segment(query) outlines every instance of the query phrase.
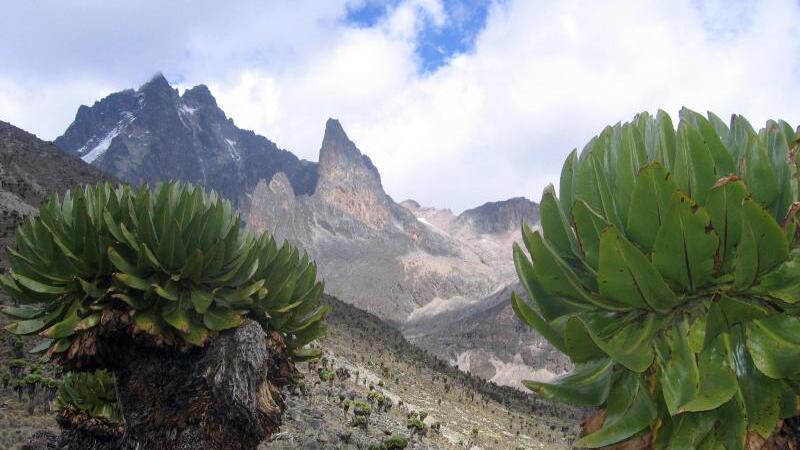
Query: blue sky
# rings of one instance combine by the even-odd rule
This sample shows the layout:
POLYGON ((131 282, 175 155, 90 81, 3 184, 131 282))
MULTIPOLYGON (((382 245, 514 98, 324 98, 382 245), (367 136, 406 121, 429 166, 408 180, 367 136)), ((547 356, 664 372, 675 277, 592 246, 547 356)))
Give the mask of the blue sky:
MULTIPOLYGON (((432 72, 446 64, 452 56, 473 50, 477 36, 484 29, 489 8, 493 3, 489 0, 445 0, 441 2, 442 13, 445 19, 438 23, 435 17, 429 14, 422 19, 414 42, 415 52, 419 59, 419 70, 424 73, 432 72)), ((385 1, 366 1, 362 3, 349 5, 347 9, 346 22, 357 27, 374 27, 400 4, 400 0, 385 1)))
POLYGON ((662 108, 675 116, 682 105, 703 112, 711 109, 723 118, 738 112, 759 125, 772 116, 800 124, 800 2, 796 0, 667 0, 586 2, 581 0, 305 0, 159 1, 83 0, 79 2, 13 0, 4 4, 0 41, 0 118, 51 140, 65 131, 80 104, 90 104, 111 92, 139 86, 160 70, 180 89, 207 83, 219 104, 238 126, 256 131, 303 158, 316 161, 326 118, 338 117, 350 137, 380 170, 386 191, 396 199, 414 198, 424 205, 462 210, 488 201, 524 196, 537 200, 546 184, 557 182, 563 158, 575 147, 580 147, 606 125, 631 119, 637 112, 662 108))

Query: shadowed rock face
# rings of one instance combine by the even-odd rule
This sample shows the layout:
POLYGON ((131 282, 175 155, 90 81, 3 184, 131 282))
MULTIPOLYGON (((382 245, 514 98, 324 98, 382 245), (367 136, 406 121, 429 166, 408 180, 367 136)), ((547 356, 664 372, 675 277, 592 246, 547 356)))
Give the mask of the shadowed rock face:
POLYGON ((239 129, 222 111, 206 86, 199 85, 179 95, 161 74, 136 90, 126 90, 112 94, 90 106, 80 106, 74 120, 65 133, 54 141, 57 146, 112 175, 136 185, 176 179, 197 183, 216 190, 244 210, 249 207, 249 195, 260 179, 270 179, 276 172, 284 172, 291 181, 295 190, 301 193, 311 193, 316 185, 316 164, 300 160, 291 153, 280 149, 272 142, 250 131, 239 129))

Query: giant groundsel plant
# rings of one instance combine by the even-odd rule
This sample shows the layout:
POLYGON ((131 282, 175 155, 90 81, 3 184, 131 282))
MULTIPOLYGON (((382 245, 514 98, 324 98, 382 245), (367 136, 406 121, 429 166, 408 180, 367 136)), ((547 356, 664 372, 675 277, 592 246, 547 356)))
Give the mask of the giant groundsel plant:
POLYGON ((513 259, 528 296, 512 296, 515 313, 575 363, 574 371, 550 383, 526 381, 525 385, 544 397, 605 410, 603 426, 578 440, 578 447, 603 447, 648 433, 654 448, 743 449, 748 438, 770 436, 780 419, 798 415, 800 382, 800 254, 797 236, 798 189, 797 170, 798 133, 784 121, 770 121, 757 133, 743 117, 734 115, 729 126, 712 113, 706 117, 684 108, 676 131, 668 114, 640 114, 631 122, 606 128, 579 153, 572 151, 563 166, 558 198, 552 186, 545 190, 540 203, 541 231, 523 226, 523 242, 531 258, 516 244, 513 259))
POLYGON ((22 335, 39 334, 47 339, 38 348, 68 359, 92 356, 111 325, 151 337, 158 345, 201 346, 216 332, 238 326, 245 317, 255 320, 267 330, 281 332, 294 361, 316 357, 318 353, 303 346, 322 335, 327 307, 319 305, 323 286, 316 278, 316 266, 295 248, 287 244, 279 245, 267 234, 257 236, 242 229, 239 218, 228 201, 191 184, 169 182, 152 191, 147 186, 137 189, 105 183, 66 192, 62 198, 55 196, 41 206, 38 215, 27 219, 16 232, 16 247, 6 250, 11 270, 0 282, 17 304, 2 306, 2 311, 14 321, 6 328, 12 333, 22 335))

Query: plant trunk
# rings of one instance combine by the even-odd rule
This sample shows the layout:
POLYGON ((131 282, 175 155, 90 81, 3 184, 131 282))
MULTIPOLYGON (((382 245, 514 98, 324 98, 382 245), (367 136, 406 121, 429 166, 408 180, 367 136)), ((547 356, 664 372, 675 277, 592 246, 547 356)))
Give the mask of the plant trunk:
MULTIPOLYGON (((156 449, 163 450, 202 450, 212 449, 251 450, 277 430, 285 405, 277 388, 290 382, 293 368, 287 357, 285 346, 278 333, 267 335, 257 323, 247 320, 242 326, 221 333, 202 348, 194 348, 184 352, 145 345, 123 337, 114 346, 114 358, 103 348, 103 360, 110 362, 116 378, 116 385, 125 423, 117 445, 109 448, 128 450, 156 449)), ((77 446, 60 446, 66 449, 88 448, 77 446)))

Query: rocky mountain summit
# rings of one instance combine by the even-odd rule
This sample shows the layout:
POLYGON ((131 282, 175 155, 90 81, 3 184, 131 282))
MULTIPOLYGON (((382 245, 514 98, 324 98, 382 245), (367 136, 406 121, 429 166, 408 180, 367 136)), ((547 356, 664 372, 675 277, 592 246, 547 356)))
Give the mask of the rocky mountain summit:
POLYGON ((63 134, 54 141, 57 146, 121 180, 137 185, 175 179, 193 182, 216 190, 245 210, 249 204, 249 194, 261 179, 268 179, 278 172, 286 174, 297 192, 312 192, 316 184, 316 164, 298 159, 293 153, 278 148, 273 142, 250 131, 238 128, 218 106, 206 85, 199 85, 187 90, 181 95, 160 74, 136 90, 130 89, 111 94, 90 107, 83 105, 78 109, 74 121, 63 134))

